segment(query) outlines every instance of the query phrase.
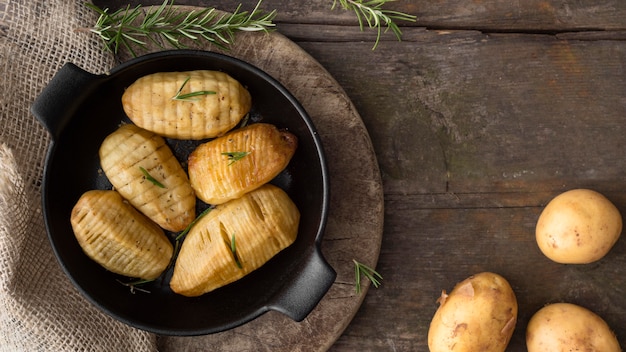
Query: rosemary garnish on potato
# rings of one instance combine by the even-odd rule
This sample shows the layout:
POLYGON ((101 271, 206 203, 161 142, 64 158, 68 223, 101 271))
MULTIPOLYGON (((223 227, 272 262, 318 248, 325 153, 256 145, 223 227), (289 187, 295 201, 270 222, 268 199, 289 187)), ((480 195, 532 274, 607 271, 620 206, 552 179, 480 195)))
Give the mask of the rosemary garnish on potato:
POLYGON ((362 275, 369 279, 376 289, 381 285, 380 281, 382 280, 382 276, 372 268, 364 264, 357 261, 358 260, 352 259, 355 266, 355 286, 357 294, 361 293, 361 277, 362 275))
POLYGON ((162 183, 157 180, 152 176, 149 173, 146 169, 140 166, 139 168, 143 174, 146 179, 147 180, 152 183, 158 187, 163 188, 167 188, 162 183))
POLYGON ((227 156, 227 158, 230 162, 229 161, 229 166, 238 161, 242 159, 246 156, 252 152, 247 151, 245 152, 238 151, 234 151, 236 152, 224 152, 220 154, 227 156))
POLYGON ((187 84, 191 77, 187 77, 177 92, 175 96, 172 97, 172 100, 188 101, 192 101, 200 98, 195 98, 202 95, 213 95, 217 93, 214 91, 196 91, 184 94, 181 94, 181 93, 185 86, 187 84))
POLYGON ((233 257, 238 268, 241 269, 242 269, 242 265, 239 259, 236 248, 235 234, 233 234, 231 238, 230 244, 230 248, 233 255, 233 257))

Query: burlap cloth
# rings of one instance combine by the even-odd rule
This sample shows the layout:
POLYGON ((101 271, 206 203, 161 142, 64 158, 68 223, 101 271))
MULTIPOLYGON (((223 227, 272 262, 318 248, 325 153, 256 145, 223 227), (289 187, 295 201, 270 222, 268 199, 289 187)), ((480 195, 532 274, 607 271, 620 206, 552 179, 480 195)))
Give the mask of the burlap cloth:
POLYGON ((99 41, 74 30, 95 21, 95 14, 79 1, 61 0, 0 0, 0 146, 0 351, 156 351, 156 337, 118 322, 99 311, 80 296, 58 265, 48 242, 41 213, 40 184, 45 154, 49 141, 48 133, 29 113, 30 104, 59 68, 66 62, 73 62, 93 73, 101 73, 114 65, 113 55, 103 53, 99 41))

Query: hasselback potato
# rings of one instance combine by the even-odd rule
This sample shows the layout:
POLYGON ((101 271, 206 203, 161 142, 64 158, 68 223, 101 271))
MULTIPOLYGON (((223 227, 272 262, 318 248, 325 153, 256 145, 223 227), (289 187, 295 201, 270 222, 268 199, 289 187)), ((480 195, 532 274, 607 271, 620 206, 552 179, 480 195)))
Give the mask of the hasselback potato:
POLYGON ((174 292, 187 296, 198 296, 216 289, 239 279, 260 267, 279 252, 293 243, 297 236, 300 214, 296 206, 283 190, 275 186, 268 184, 239 198, 217 206, 195 224, 186 236, 175 264, 170 286, 174 292))
POLYGON ((135 207, 163 228, 174 232, 183 230, 195 217, 195 210, 196 198, 186 173, 165 142, 163 138, 152 132, 140 128, 132 124, 124 124, 108 136, 101 145, 99 152, 102 169, 116 190, 135 207))
POLYGON ((139 278, 148 280, 157 278, 167 267, 173 254, 173 247, 161 228, 140 213, 124 200, 116 191, 108 190, 93 190, 84 193, 73 208, 71 215, 71 223, 75 236, 84 252, 93 260, 112 272, 130 277, 139 278))
POLYGON ((188 159, 188 171, 191 184, 199 199, 210 204, 219 204, 240 197, 247 192, 255 189, 268 182, 279 174, 288 164, 294 154, 297 147, 297 137, 290 132, 278 130, 273 124, 257 123, 233 131, 223 136, 200 145, 191 153, 188 159))
POLYGON ((181 72, 160 72, 141 77, 128 87, 123 94, 122 99, 123 110, 134 123, 143 128, 169 138, 197 140, 216 137, 235 127, 251 108, 251 97, 249 92, 236 80, 224 72, 203 70, 181 72))

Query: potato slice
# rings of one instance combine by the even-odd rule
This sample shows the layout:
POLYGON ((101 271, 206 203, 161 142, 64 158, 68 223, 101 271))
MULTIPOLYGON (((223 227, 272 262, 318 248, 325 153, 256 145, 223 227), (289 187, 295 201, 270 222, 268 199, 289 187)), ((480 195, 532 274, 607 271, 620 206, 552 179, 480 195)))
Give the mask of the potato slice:
POLYGON ((251 97, 249 92, 236 80, 224 72, 205 70, 182 72, 163 72, 151 74, 140 78, 127 88, 122 97, 122 104, 125 112, 134 123, 143 128, 169 138, 197 140, 207 138, 213 138, 233 129, 249 111, 251 107, 251 97), (202 91, 211 93, 203 94, 179 100, 173 97, 202 91))
POLYGON ((182 231, 195 217, 195 210, 196 198, 186 173, 162 137, 131 124, 124 124, 105 139, 100 148, 100 159, 102 168, 108 178, 117 191, 134 206, 140 211, 163 228, 170 231, 182 231), (149 181, 150 177, 157 182, 149 181))
POLYGON ((279 130, 271 124, 257 123, 231 132, 226 135, 198 146, 190 155, 188 159, 188 168, 191 185, 200 199, 209 204, 221 204, 227 201, 240 197, 244 194, 255 189, 268 182, 280 173, 288 164, 294 154, 297 147, 297 137, 289 132, 279 130))
POLYGON ((183 243, 175 265, 170 287, 174 292, 187 296, 198 296, 240 279, 250 272, 259 268, 279 252, 293 243, 296 239, 300 216, 298 209, 285 192, 276 186, 268 184, 242 197, 218 206, 203 217, 191 228, 183 243))
POLYGON ((173 247, 161 228, 140 213, 124 200, 116 191, 108 190, 92 190, 83 194, 73 208, 71 215, 71 223, 75 236, 84 252, 92 259, 111 272, 131 277, 149 280, 157 278, 167 267, 173 254, 173 247))

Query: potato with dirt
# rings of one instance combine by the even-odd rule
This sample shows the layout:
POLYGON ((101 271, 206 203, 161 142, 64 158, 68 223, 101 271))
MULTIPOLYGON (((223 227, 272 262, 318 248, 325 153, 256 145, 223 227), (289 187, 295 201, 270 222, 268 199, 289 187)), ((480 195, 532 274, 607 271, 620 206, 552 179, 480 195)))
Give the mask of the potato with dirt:
POLYGON ((542 308, 534 314, 527 325, 526 340, 528 352, 541 352, 545 351, 558 352, 581 351, 616 352, 621 351, 617 338, 603 319, 595 313, 588 309, 571 303, 553 303, 542 308))
POLYGON ((498 274, 487 272, 483 272, 472 276, 457 284, 449 294, 444 291, 438 300, 440 304, 430 324, 428 335, 428 345, 431 352, 473 352, 480 351, 501 352, 505 351, 516 325, 518 309, 517 299, 513 290, 507 280, 498 274))
POLYGON ((604 257, 616 243, 622 232, 622 217, 616 206, 603 195, 595 191, 587 189, 573 189, 558 195, 549 202, 541 213, 536 225, 536 241, 542 253, 554 262, 565 264, 587 264, 598 260, 604 257))

